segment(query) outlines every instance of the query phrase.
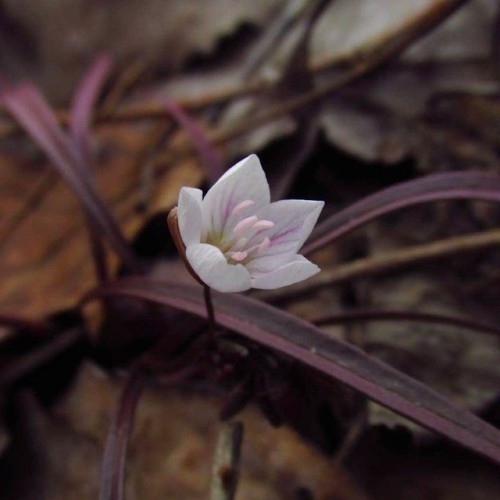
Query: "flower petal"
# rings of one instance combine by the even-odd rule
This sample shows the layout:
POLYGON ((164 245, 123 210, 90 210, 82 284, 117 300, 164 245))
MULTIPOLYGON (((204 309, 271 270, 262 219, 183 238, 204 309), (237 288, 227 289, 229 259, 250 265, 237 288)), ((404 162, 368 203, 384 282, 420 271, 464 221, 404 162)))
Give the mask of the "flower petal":
POLYGON ((273 221, 275 226, 259 234, 260 239, 264 236, 270 237, 271 245, 263 252, 263 256, 271 255, 296 253, 301 247, 310 234, 315 224, 324 205, 324 201, 298 200, 283 200, 273 203, 259 211, 258 217, 273 221))
POLYGON ((284 253, 279 253, 274 255, 264 255, 256 257, 246 264, 246 268, 247 268, 252 278, 260 275, 269 273, 286 264, 290 262, 290 254, 284 253))
POLYGON ((212 288, 222 292, 239 292, 247 290, 251 287, 251 283, 250 276, 246 268, 240 264, 229 264, 221 251, 216 247, 212 245, 200 243, 188 247, 186 251, 186 256, 192 268, 202 281, 212 288))
POLYGON ((251 280, 253 288, 266 289, 274 289, 293 284, 304 280, 316 274, 320 271, 320 268, 301 255, 294 255, 292 261, 270 272, 258 275, 251 280))
POLYGON ((306 218, 306 219, 302 228, 300 237, 298 241, 298 250, 302 247, 305 242, 310 235, 316 224, 320 214, 325 204, 325 201, 311 201, 308 203, 313 203, 314 207, 306 218))
POLYGON ((238 220, 247 216, 250 212, 254 213, 260 208, 269 204, 270 200, 269 186, 264 172, 257 156, 253 154, 242 160, 227 171, 207 193, 203 201, 203 227, 205 232, 210 232, 221 235, 230 217, 232 211, 244 201, 249 200, 255 202, 238 211, 238 220))
POLYGON ((202 227, 202 191, 199 189, 187 187, 183 187, 180 192, 177 210, 178 216, 179 229, 184 245, 188 247, 195 244, 200 243, 202 227))

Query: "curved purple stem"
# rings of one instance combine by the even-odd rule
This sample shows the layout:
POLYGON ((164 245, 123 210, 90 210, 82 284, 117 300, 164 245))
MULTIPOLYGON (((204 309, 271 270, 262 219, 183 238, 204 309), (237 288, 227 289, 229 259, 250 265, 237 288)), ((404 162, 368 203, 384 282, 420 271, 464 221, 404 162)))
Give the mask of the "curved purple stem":
MULTIPOLYGON (((313 368, 332 378, 344 383, 383 405, 420 424, 444 435, 500 464, 500 431, 480 419, 469 412, 461 409, 429 387, 417 381, 353 346, 330 336, 320 328, 271 306, 245 296, 233 294, 215 294, 214 299, 218 324, 313 368)), ((100 287, 86 296, 84 302, 96 297, 117 296, 126 296, 174 307, 206 318, 207 313, 200 288, 185 285, 131 278, 100 287)))
POLYGON ((328 218, 316 227, 313 233, 311 241, 305 246, 302 253, 307 254, 311 253, 366 223, 383 215, 403 208, 428 202, 455 199, 467 199, 500 202, 500 176, 479 172, 452 172, 431 175, 418 179, 398 184, 377 192, 351 205, 328 218))
POLYGON ((135 413, 139 399, 146 382, 146 375, 139 369, 132 371, 127 381, 122 393, 115 413, 112 419, 105 446, 101 475, 101 480, 99 500, 122 500, 124 497, 124 478, 127 446, 134 421, 135 413))
POLYGON ((500 336, 500 327, 487 323, 467 318, 443 315, 432 313, 397 310, 378 310, 363 309, 346 312, 340 312, 335 314, 323 316, 310 321, 318 326, 341 324, 350 322, 369 321, 399 321, 424 322, 441 324, 474 330, 498 336, 500 336))

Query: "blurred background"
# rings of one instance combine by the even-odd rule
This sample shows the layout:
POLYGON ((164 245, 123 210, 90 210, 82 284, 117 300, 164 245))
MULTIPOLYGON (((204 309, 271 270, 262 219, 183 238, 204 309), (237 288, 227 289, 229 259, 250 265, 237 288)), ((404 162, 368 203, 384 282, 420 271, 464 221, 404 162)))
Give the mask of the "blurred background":
MULTIPOLYGON (((182 186, 207 187, 227 168, 249 153, 259 153, 274 197, 326 200, 324 217, 380 189, 428 174, 472 169, 500 174, 500 6, 491 0, 0 0, 0 85, 31 82, 40 88, 65 126, 72 97, 90 66, 104 53, 111 62, 111 70, 95 108, 92 135, 96 187, 151 276, 190 280, 177 258, 165 222, 182 186), (192 140, 192 125, 209 145, 209 164, 192 140)), ((0 482, 1 499, 97 499, 103 444, 123 381, 118 375, 160 335, 144 321, 140 306, 119 325, 98 311, 79 312, 77 302, 96 282, 87 232, 77 199, 37 147, 2 108, 0 116, 0 310, 4 326, 0 326, 0 482), (63 331, 85 324, 86 333, 47 348, 45 329, 63 331)), ((497 499, 500 495, 499 471, 488 463, 441 440, 376 405, 341 390, 336 398, 314 409, 319 431, 306 439, 290 427, 273 428, 253 406, 241 415, 246 431, 238 499, 497 499)), ((280 307, 307 319, 360 307, 464 315, 495 323, 500 319, 498 207, 487 203, 458 201, 425 205, 385 217, 314 256, 324 273, 280 299, 280 307), (355 264, 368 262, 376 270, 363 275, 355 264)), ((199 499, 207 497, 222 388, 196 385, 174 390, 148 387, 140 406, 127 464, 127 499, 199 499)), ((328 327, 330 332, 359 346, 499 425, 500 354, 495 336, 442 325, 378 322, 328 327)))

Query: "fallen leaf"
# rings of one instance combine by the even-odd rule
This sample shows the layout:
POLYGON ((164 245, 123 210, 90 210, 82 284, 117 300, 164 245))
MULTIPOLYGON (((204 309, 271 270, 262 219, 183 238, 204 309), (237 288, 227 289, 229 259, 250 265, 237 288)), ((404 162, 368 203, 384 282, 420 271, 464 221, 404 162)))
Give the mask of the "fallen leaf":
MULTIPOLYGON (((146 390, 139 404, 127 462, 127 496, 134 498, 205 499, 207 494, 216 437, 221 427, 218 417, 220 401, 212 396, 200 395, 195 391, 164 390, 151 388, 146 390)), ((86 495, 91 490, 95 496, 98 487, 99 451, 103 445, 111 416, 122 384, 112 380, 93 365, 87 364, 82 367, 73 387, 50 415, 46 416, 44 448, 47 459, 45 466, 49 493, 46 498, 65 498, 70 490, 72 498, 90 498, 86 495), (65 451, 71 442, 72 448, 69 461, 65 451), (90 453, 83 452, 91 445, 94 450, 90 453)), ((242 421, 245 429, 238 492, 238 499, 294 499, 300 488, 311 491, 317 499, 367 499, 344 470, 334 464, 288 428, 272 428, 260 413, 249 407, 238 419, 242 421)))
MULTIPOLYGON (((0 159, 0 201, 0 273, 2 277, 0 296, 3 310, 27 317, 41 317, 50 312, 74 306, 82 295, 95 281, 88 236, 79 205, 73 193, 46 165, 24 159, 18 155, 3 153, 0 159)), ((150 186, 150 194, 144 210, 139 210, 138 206, 142 200, 142 166, 134 161, 140 151, 148 147, 150 139, 147 133, 130 127, 100 130, 98 139, 100 162, 96 170, 96 183, 128 239, 132 240, 151 214, 174 205, 182 185, 199 185, 203 174, 195 157, 175 163, 154 178, 150 186)), ((184 140, 181 133, 176 140, 184 140)))

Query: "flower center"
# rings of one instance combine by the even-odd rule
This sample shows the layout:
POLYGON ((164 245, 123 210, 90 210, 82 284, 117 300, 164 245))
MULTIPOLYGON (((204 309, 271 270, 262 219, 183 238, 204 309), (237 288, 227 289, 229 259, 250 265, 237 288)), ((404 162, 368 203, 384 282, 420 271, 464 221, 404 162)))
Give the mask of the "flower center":
MULTIPOLYGON (((208 235, 207 242, 216 246, 223 252, 230 264, 245 264, 268 249, 272 243, 270 238, 261 234, 265 230, 274 227, 274 222, 264 219, 259 219, 257 215, 251 215, 239 220, 233 228, 228 234, 223 234, 218 237, 214 237, 214 235, 208 235)), ((229 218, 239 214, 246 208, 252 206, 255 202, 252 200, 244 200, 234 207, 230 214, 229 218)))

